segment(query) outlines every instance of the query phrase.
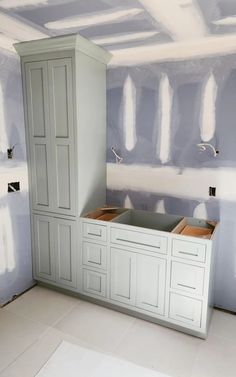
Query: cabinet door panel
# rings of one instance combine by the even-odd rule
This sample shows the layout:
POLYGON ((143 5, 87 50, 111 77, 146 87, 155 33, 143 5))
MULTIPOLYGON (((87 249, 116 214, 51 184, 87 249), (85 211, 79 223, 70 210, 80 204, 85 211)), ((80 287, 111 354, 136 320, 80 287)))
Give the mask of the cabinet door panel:
POLYGON ((70 153, 68 145, 57 145, 56 150, 56 163, 57 183, 56 187, 57 191, 57 195, 56 196, 57 200, 56 207, 62 210, 70 210, 71 206, 71 199, 72 201, 71 195, 70 172, 70 153))
POLYGON ((148 256, 137 255, 137 298, 136 303, 137 307, 159 314, 164 315, 165 292, 166 264, 165 260, 148 256))
POLYGON ((76 222, 74 221, 67 220, 55 218, 55 247, 57 259, 57 271, 56 278, 57 282, 63 285, 67 286, 76 287, 76 222))
POLYGON ((99 296, 106 297, 106 275, 91 270, 85 269, 83 269, 83 291, 94 295, 99 296))
POLYGON ((35 166, 34 179, 34 202, 35 206, 39 206, 41 207, 43 206, 48 207, 50 206, 49 197, 49 191, 48 182, 49 182, 47 162, 47 145, 45 144, 35 144, 34 146, 33 144, 34 152, 34 159, 36 162, 35 166))
POLYGON ((38 210, 52 210, 52 199, 50 189, 52 186, 52 181, 50 135, 49 113, 48 88, 47 62, 36 62, 32 63, 26 63, 25 67, 26 83, 26 95, 27 105, 28 127, 30 150, 31 176, 32 196, 32 201, 33 209, 38 210))
POLYGON ((53 218, 47 216, 33 215, 34 227, 34 251, 36 267, 36 277, 45 279, 55 281, 55 260, 53 240, 53 218))
POLYGON ((45 93, 45 83, 46 77, 45 64, 39 65, 39 63, 28 64, 28 71, 27 69, 28 79, 28 83, 29 95, 31 100, 29 104, 31 105, 30 113, 30 117, 32 128, 32 137, 46 137, 46 132, 45 123, 47 122, 46 118, 44 101, 45 93))
POLYGON ((117 249, 112 248, 111 251, 111 298, 118 301, 131 305, 135 305, 136 285, 136 254, 128 251, 117 249))
POLYGON ((72 73, 72 60, 69 58, 62 59, 50 60, 48 63, 49 87, 50 111, 50 118, 51 122, 53 165, 55 190, 54 201, 55 212, 71 215, 76 215, 75 200, 76 185, 75 152, 75 138, 73 120, 73 96, 72 73))

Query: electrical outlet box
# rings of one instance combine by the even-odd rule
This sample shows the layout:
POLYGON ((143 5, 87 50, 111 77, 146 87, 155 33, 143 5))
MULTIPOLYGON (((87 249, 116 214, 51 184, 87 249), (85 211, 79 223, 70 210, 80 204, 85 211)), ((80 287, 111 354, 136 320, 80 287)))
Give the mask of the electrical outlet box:
POLYGON ((216 195, 216 187, 209 187, 209 196, 215 197, 216 195))
POLYGON ((20 191, 20 182, 10 182, 12 183, 8 183, 8 190, 9 194, 11 192, 15 192, 20 191))

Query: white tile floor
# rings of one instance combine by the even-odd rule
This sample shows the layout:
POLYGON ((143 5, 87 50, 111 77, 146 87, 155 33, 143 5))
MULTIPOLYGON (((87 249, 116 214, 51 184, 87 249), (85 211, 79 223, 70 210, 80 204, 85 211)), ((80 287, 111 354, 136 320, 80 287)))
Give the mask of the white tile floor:
POLYGON ((63 340, 113 355, 133 362, 139 365, 168 374, 172 377, 236 377, 236 316, 228 314, 215 310, 208 338, 206 341, 202 340, 150 323, 92 304, 37 286, 20 297, 15 301, 0 310, 0 377, 33 377, 50 357, 61 342, 63 340))

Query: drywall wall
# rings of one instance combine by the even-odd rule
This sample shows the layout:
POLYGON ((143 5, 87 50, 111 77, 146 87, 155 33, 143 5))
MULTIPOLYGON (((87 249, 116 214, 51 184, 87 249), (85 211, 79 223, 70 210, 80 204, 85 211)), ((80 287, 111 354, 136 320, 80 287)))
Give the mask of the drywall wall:
POLYGON ((21 85, 20 63, 18 57, 14 54, 7 53, 6 51, 0 50, 0 306, 16 295, 33 285, 32 274, 29 207, 28 184, 25 144, 25 139, 23 109, 23 103, 21 85), (20 192, 7 193, 8 183, 16 181, 20 181, 20 192), (7 147, 15 145, 13 160, 7 160, 7 147))
POLYGON ((236 63, 235 55, 180 61, 173 61, 130 67, 119 67, 108 70, 108 100, 107 183, 107 203, 166 213, 212 219, 221 221, 220 246, 217 261, 217 271, 215 289, 215 305, 236 311, 236 221, 235 216, 236 208, 236 63), (220 153, 215 157, 210 149, 201 151, 197 144, 203 142, 212 143, 220 153), (123 159, 122 164, 115 164, 115 157, 110 149, 112 145, 123 159), (209 186, 216 186, 216 198, 209 198, 209 186))

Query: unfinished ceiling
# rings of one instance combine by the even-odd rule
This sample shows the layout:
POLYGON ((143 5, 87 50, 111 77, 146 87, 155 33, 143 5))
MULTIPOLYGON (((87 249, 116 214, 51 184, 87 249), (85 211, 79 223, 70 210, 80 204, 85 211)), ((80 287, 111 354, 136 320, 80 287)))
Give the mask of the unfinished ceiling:
POLYGON ((0 0, 0 47, 11 49, 14 41, 34 39, 55 35, 78 33, 113 52, 114 56, 112 64, 119 65, 141 64, 150 61, 191 58, 205 55, 224 54, 236 51, 236 0, 123 0, 78 0, 74 1, 66 0, 0 0))

